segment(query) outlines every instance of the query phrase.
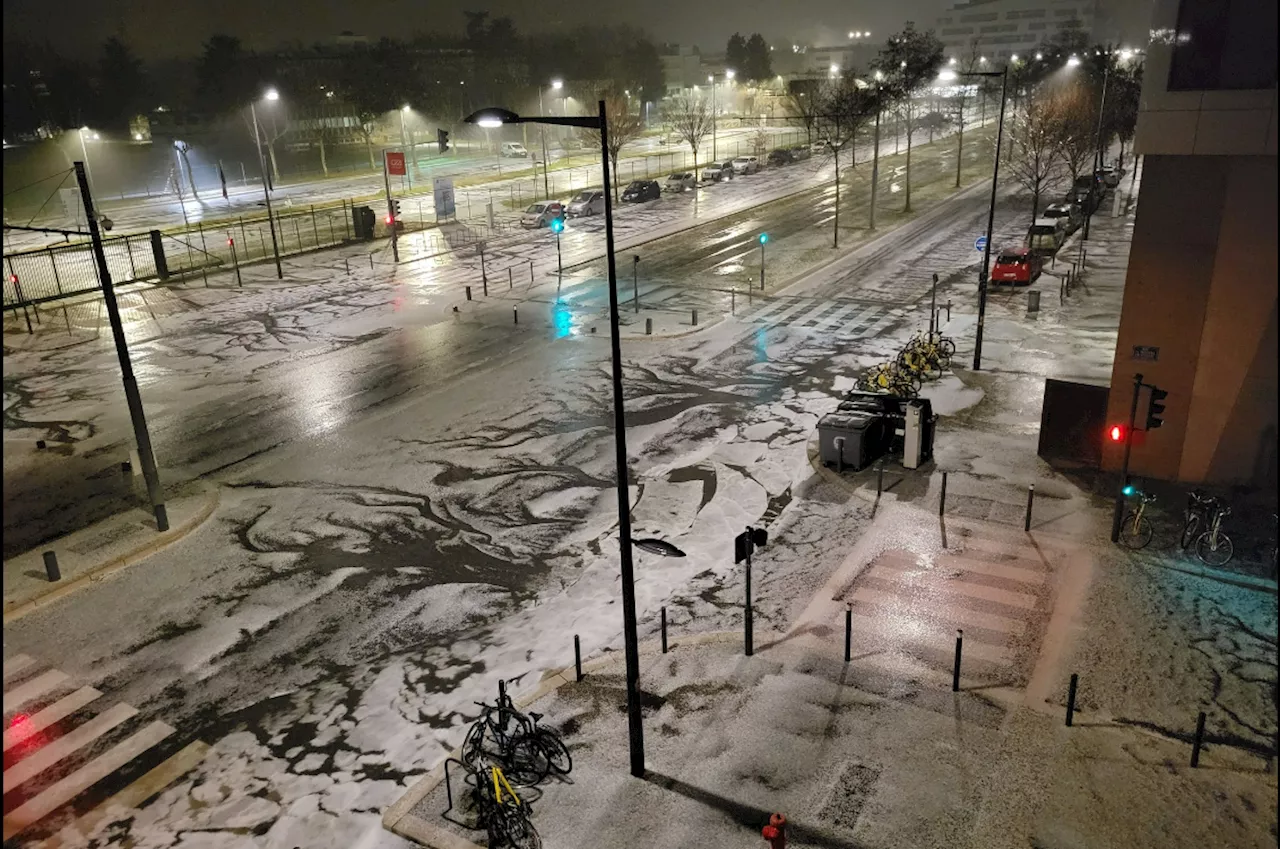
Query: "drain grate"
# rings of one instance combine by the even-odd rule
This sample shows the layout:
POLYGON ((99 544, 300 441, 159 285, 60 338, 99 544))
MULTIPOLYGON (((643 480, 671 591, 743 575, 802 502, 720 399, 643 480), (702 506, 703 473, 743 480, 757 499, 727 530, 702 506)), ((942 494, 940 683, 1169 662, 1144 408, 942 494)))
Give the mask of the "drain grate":
POLYGON ((848 762, 841 771, 835 785, 818 813, 818 817, 821 822, 843 830, 853 831, 862 809, 872 792, 881 772, 881 767, 858 763, 848 762))

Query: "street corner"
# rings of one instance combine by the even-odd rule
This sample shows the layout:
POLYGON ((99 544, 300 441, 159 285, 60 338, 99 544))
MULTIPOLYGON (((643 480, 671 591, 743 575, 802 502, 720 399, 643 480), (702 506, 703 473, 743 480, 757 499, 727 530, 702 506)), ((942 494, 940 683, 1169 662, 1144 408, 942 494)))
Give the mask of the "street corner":
MULTIPOLYGON (((639 313, 630 312, 620 315, 619 331, 621 340, 630 341, 663 340, 684 338, 712 328, 722 323, 725 317, 722 313, 692 308, 686 311, 642 309, 639 313)), ((606 315, 600 322, 601 326, 597 336, 607 337, 608 319, 606 315)))
POLYGON ((165 503, 170 530, 157 532, 155 517, 149 509, 136 508, 101 521, 4 562, 4 624, 8 624, 149 557, 191 534, 214 515, 220 500, 220 489, 215 486, 206 486, 191 494, 175 498, 165 503))

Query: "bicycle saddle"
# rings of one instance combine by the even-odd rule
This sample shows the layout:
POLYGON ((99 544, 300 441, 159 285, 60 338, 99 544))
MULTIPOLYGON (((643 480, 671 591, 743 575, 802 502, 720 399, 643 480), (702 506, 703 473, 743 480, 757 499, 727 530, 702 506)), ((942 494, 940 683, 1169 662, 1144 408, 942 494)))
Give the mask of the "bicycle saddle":
POLYGON ((535 712, 531 712, 527 715, 529 715, 531 719, 535 722, 539 721, 544 715, 540 713, 535 712))

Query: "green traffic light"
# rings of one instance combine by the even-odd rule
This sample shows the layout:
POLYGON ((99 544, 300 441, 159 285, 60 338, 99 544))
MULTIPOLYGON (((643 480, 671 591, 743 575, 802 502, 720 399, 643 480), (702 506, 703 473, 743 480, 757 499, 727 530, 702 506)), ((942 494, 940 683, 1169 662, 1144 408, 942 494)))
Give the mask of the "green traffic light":
POLYGON ((557 234, 561 233, 564 228, 564 223, 562 219, 555 218, 551 222, 551 228, 553 232, 557 234))
POLYGON ((1123 488, 1124 495, 1129 496, 1133 495, 1135 491, 1133 485, 1128 485, 1123 488))
POLYGON ((761 233, 759 236, 759 241, 762 245, 768 242, 768 238, 769 238, 767 233, 761 233))

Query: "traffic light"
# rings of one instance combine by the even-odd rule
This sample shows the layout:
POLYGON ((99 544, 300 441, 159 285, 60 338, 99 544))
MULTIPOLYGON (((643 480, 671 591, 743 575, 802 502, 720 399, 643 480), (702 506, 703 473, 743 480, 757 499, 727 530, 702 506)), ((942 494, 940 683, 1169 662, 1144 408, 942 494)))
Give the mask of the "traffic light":
POLYGON ((1123 442, 1125 437, 1125 427, 1122 425, 1112 425, 1108 431, 1108 435, 1111 441, 1118 443, 1123 442))
POLYGON ((437 129, 437 142, 440 155, 446 152, 450 149, 449 138, 449 132, 442 129, 437 129))
POLYGON ((761 233, 759 236, 759 242, 762 246, 767 243, 769 239, 768 233, 761 233))
POLYGON ((385 222, 388 226, 393 226, 398 221, 400 214, 400 201, 397 199, 392 199, 390 211, 386 217, 385 222))
POLYGON ((1145 421, 1147 430, 1159 428, 1163 424, 1162 417, 1166 406, 1164 400, 1168 395, 1168 391, 1151 386, 1145 421))
POLYGON ((564 230, 565 226, 564 218, 553 218, 550 222, 550 228, 552 232, 558 235, 564 230))

